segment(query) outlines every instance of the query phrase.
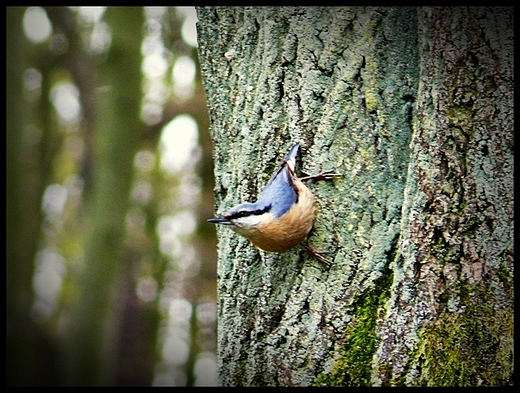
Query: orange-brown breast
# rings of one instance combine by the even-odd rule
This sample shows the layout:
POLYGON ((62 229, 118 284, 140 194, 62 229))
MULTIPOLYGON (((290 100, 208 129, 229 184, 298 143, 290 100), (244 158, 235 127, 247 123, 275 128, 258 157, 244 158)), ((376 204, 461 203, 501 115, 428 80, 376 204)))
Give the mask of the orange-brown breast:
POLYGON ((313 196, 309 189, 298 179, 294 179, 294 183, 298 191, 298 203, 294 204, 289 211, 278 219, 271 220, 247 234, 247 238, 257 247, 266 251, 279 252, 287 250, 299 244, 305 239, 312 228, 316 212, 315 204, 313 196))

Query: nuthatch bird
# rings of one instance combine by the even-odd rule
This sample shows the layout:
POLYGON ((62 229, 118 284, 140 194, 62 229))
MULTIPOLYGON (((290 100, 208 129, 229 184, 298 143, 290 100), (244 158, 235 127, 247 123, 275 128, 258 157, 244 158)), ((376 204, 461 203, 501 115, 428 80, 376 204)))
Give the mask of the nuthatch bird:
MULTIPOLYGON (((210 218, 208 222, 227 225, 234 231, 248 239, 257 247, 263 250, 273 252, 281 252, 292 248, 301 243, 307 236, 312 228, 316 213, 315 203, 312 193, 301 180, 328 180, 341 176, 330 171, 298 178, 295 173, 296 158, 300 145, 297 143, 291 148, 273 174, 255 203, 243 203, 232 208, 222 217, 210 218)), ((332 263, 320 255, 323 254, 307 246, 302 245, 324 263, 332 263)))

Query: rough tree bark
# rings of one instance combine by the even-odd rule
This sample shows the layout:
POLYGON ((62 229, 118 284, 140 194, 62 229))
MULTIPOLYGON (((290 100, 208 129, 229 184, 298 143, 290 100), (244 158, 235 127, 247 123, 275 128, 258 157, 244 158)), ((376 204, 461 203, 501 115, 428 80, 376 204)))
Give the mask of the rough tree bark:
POLYGON ((317 249, 328 251, 335 264, 330 269, 296 249, 281 254, 261 252, 227 228, 219 228, 219 301, 218 326, 219 376, 221 385, 437 385, 506 385, 513 368, 513 8, 292 8, 264 7, 260 8, 198 8, 199 53, 208 102, 214 146, 217 209, 219 213, 240 202, 254 200, 285 150, 295 141, 302 142, 302 167, 310 172, 334 168, 344 176, 330 183, 310 183, 320 210, 308 243, 317 249))

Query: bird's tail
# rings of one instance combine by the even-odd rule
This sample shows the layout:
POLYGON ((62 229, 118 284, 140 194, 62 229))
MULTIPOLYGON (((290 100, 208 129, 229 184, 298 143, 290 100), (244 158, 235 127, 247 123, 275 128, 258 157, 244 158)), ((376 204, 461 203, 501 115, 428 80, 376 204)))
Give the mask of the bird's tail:
POLYGON ((272 175, 270 179, 266 185, 265 189, 269 188, 273 182, 281 173, 286 182, 292 185, 292 176, 295 176, 295 172, 296 158, 299 148, 299 142, 293 145, 272 175), (283 172, 284 168, 288 168, 288 172, 283 172))

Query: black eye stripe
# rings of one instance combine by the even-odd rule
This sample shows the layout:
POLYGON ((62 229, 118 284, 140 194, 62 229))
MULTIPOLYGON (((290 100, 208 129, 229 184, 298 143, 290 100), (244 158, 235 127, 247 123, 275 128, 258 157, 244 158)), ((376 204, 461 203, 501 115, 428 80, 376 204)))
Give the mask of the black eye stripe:
POLYGON ((248 216, 259 215, 263 214, 271 210, 272 205, 269 205, 264 208, 255 210, 242 210, 234 213, 224 218, 226 218, 232 220, 232 219, 236 219, 248 216))
POLYGON ((249 211, 240 211, 233 214, 234 215, 229 216, 230 219, 234 219, 244 217, 249 215, 253 213, 249 211))

